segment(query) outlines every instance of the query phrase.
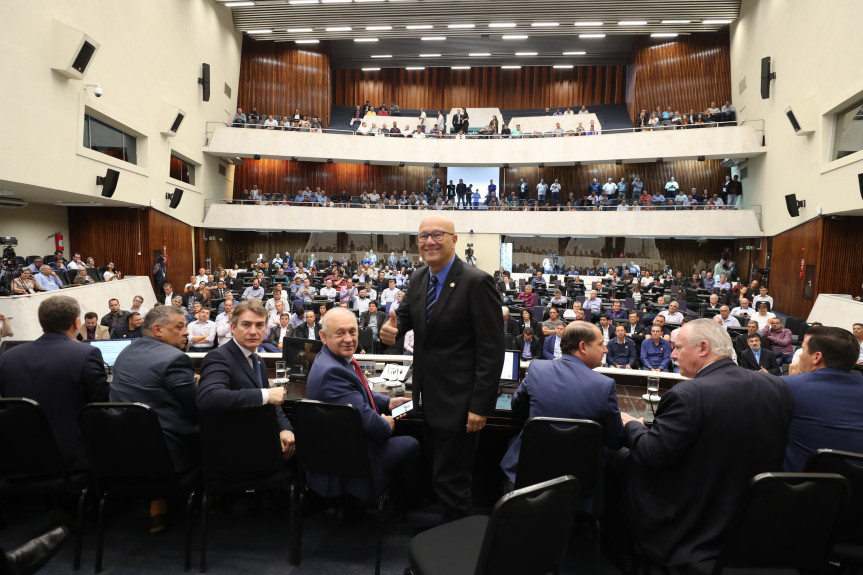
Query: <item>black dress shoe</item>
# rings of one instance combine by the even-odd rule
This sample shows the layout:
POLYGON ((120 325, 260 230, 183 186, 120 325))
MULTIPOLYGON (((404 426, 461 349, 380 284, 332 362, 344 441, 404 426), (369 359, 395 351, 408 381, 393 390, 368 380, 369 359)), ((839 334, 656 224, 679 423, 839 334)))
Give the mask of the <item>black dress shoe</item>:
POLYGON ((29 575, 38 571, 55 555, 67 538, 69 533, 65 527, 58 527, 28 542, 7 554, 7 559, 18 571, 22 575, 29 575))
POLYGON ((153 534, 162 532, 166 530, 168 525, 168 518, 166 514, 158 514, 150 516, 149 527, 149 532, 153 534))

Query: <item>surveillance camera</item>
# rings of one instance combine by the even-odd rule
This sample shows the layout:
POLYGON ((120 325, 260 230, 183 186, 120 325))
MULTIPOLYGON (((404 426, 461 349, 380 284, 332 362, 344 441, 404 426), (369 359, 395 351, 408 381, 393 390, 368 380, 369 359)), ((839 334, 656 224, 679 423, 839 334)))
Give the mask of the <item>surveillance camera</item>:
POLYGON ((84 89, 91 88, 93 89, 93 92, 96 97, 102 97, 103 93, 104 93, 99 83, 89 82, 84 82, 84 89))
POLYGON ((97 86, 94 90, 94 94, 98 99, 98 97, 102 97, 103 93, 103 90, 101 89, 102 88, 97 86))

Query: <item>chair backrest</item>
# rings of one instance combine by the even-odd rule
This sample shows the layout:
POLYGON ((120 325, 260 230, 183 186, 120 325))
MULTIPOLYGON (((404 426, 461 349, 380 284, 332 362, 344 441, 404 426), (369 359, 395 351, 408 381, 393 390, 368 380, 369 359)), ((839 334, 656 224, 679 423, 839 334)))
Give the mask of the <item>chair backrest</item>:
POLYGON ((714 574, 720 573, 723 568, 750 568, 797 569, 803 571, 816 571, 824 565, 832 544, 834 528, 849 491, 848 480, 837 474, 793 473, 764 473, 753 477, 747 501, 729 527, 714 569, 714 574))
POLYGON ((852 492, 841 515, 835 534, 835 543, 851 543, 857 545, 863 545, 863 523, 859 520, 863 512, 863 454, 827 449, 821 449, 810 455, 806 464, 805 471, 815 473, 833 473, 841 475, 847 479, 850 484, 852 492))
POLYGON ((475 572, 476 575, 540 575, 553 571, 562 561, 571 533, 579 490, 579 481, 569 475, 511 492, 500 499, 494 507, 487 526, 475 572), (516 548, 521 551, 513 553, 516 548))
POLYGON ((57 444, 46 416, 38 402, 27 398, 0 398, 0 437, 5 438, 0 443, 0 477, 57 476, 69 479, 57 444))
POLYGON ((785 327, 791 331, 793 335, 800 337, 805 333, 804 327, 809 328, 804 318, 795 316, 789 316, 786 320, 785 327))
POLYGON ((601 473, 603 457, 603 428, 598 422, 587 420, 542 417, 536 417, 527 421, 524 427, 515 483, 517 489, 565 475, 572 475, 578 479, 582 497, 593 496, 601 473))
POLYGON ((355 477, 367 477, 372 481, 371 472, 365 438, 358 410, 351 404, 336 404, 310 400, 302 400, 295 404, 292 420, 295 427, 297 438, 297 456, 300 467, 305 470, 325 474, 355 477))
POLYGON ((373 331, 369 326, 360 330, 358 335, 358 339, 360 344, 364 350, 368 353, 374 353, 374 346, 373 331))
POLYGON ((199 411, 202 465, 206 487, 215 489, 216 484, 221 487, 224 482, 233 482, 248 478, 264 477, 272 473, 283 470, 284 463, 274 405, 266 405, 259 407, 221 411, 199 411))
POLYGON ((149 406, 139 403, 105 403, 90 403, 83 407, 79 415, 84 443, 90 463, 91 474, 100 492, 112 491, 116 493, 130 490, 140 492, 176 485, 176 478, 173 465, 158 417, 149 406))
POLYGON ((98 270, 92 267, 88 267, 86 270, 87 274, 96 282, 101 282, 104 280, 104 276, 99 274, 98 270))
POLYGON ((67 269, 64 274, 66 278, 67 282, 67 284, 71 284, 74 280, 75 276, 78 274, 78 270, 71 269, 67 269))

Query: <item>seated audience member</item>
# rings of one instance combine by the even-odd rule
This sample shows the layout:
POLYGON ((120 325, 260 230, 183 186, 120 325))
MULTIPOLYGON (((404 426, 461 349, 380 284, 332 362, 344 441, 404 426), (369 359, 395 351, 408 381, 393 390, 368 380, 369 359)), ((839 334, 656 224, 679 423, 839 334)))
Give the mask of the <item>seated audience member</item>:
POLYGON ((115 265, 113 262, 109 262, 106 267, 106 271, 103 273, 103 277, 104 281, 113 281, 117 280, 122 279, 122 272, 115 271, 115 265))
POLYGON ((533 289, 530 284, 526 284, 524 288, 524 292, 519 294, 516 299, 517 302, 522 302, 523 305, 528 308, 533 308, 536 304, 536 294, 533 293, 533 289))
POLYGON ((520 335, 527 327, 531 327, 533 329, 535 337, 537 337, 541 340, 543 339, 542 328, 542 324, 534 320, 533 319, 532 309, 526 308, 521 311, 520 317, 517 320, 516 332, 520 335))
POLYGON ((860 347, 859 354, 855 369, 859 371, 863 371, 863 323, 854 323, 853 325, 852 332, 856 339, 860 347))
POLYGON ((171 299, 171 303, 172 307, 175 307, 181 310, 185 314, 187 313, 187 309, 182 305, 183 301, 182 296, 176 295, 171 299))
POLYGON ((511 317, 509 308, 505 306, 501 306, 503 325, 503 331, 504 335, 514 336, 520 332, 519 327, 519 322, 515 318, 511 317))
POLYGON ((244 128, 247 122, 247 118, 245 112, 244 114, 242 108, 238 108, 236 113, 233 119, 233 127, 238 128, 244 128))
POLYGON ((606 344, 608 351, 606 355, 606 366, 624 369, 633 369, 635 365, 637 355, 635 342, 626 335, 627 328, 623 325, 617 325, 615 328, 615 337, 606 344))
POLYGON ((39 257, 35 257, 32 263, 25 267, 31 271, 34 276, 40 272, 43 265, 43 258, 39 257))
POLYGON ((77 273, 74 277, 72 281, 72 285, 85 285, 95 283, 95 280, 90 277, 87 273, 86 268, 78 268, 77 273))
POLYGON ((554 334, 545 338, 543 344, 542 355, 542 359, 558 359, 562 356, 561 342, 564 332, 565 324, 561 321, 557 326, 554 334))
POLYGON ((261 345, 265 352, 278 353, 282 351, 283 347, 284 337, 293 337, 294 328, 290 323, 291 313, 284 312, 279 314, 277 323, 270 327, 268 340, 261 345))
POLYGON ((628 319, 628 315, 626 311, 622 310, 620 301, 613 301, 611 309, 606 312, 607 317, 612 321, 617 320, 622 320, 624 321, 628 319))
POLYGON ((644 340, 646 332, 645 327, 640 323, 640 319, 637 312, 630 312, 628 319, 628 323, 625 327, 627 336, 639 345, 644 340))
POLYGON ((658 315, 664 318, 666 323, 681 324, 683 321, 683 314, 679 310, 679 304, 676 300, 669 303, 667 310, 660 311, 658 315))
POLYGON ((561 289, 555 289, 553 298, 552 296, 549 301, 547 305, 548 308, 551 308, 556 305, 567 305, 567 299, 562 293, 561 289))
POLYGON ((275 415, 280 431, 279 436, 284 457, 288 460, 295 452, 295 440, 290 421, 281 408, 285 398, 285 387, 268 387, 266 367, 256 351, 263 341, 266 330, 266 312, 261 302, 254 299, 238 304, 231 317, 232 340, 207 354, 202 361, 199 385, 197 389, 198 407, 201 412, 229 411, 272 404, 276 406, 275 415))
POLYGON ((56 273, 47 265, 42 265, 40 268, 39 273, 35 275, 36 281, 43 291, 52 291, 61 289, 63 285, 56 273))
POLYGON ((379 332, 381 328, 386 320, 386 315, 383 311, 379 311, 377 302, 371 301, 369 304, 368 311, 361 313, 359 319, 359 329, 370 328, 375 342, 379 342, 379 332))
POLYGON ((604 345, 607 345, 609 341, 613 340, 615 337, 615 326, 611 323, 609 319, 606 315, 599 316, 599 327, 603 340, 604 345))
POLYGON ((756 333, 751 335, 747 335, 748 348, 738 354, 738 365, 746 369, 777 375, 781 375, 781 370, 776 361, 775 354, 761 347, 761 336, 756 333))
POLYGON ((769 309, 772 311, 774 308, 774 301, 772 297, 768 295, 768 287, 759 287, 758 292, 760 294, 755 296, 752 301, 752 303, 757 309, 761 302, 769 303, 769 309))
POLYGON ((103 316, 100 321, 100 324, 106 327, 111 331, 121 327, 128 327, 128 318, 129 312, 120 309, 120 302, 115 298, 113 298, 108 301, 109 307, 109 313, 103 316))
POLYGON ((718 316, 721 320, 721 325, 726 329, 729 327, 741 327, 739 321, 735 318, 730 316, 730 311, 727 305, 722 305, 720 308, 720 315, 718 316))
POLYGON ((730 357, 733 350, 729 336, 709 319, 692 320, 683 327, 673 356, 680 364, 681 375, 692 379, 678 383, 665 393, 657 409, 653 425, 647 429, 642 421, 623 413, 625 449, 620 452, 612 467, 620 490, 622 517, 640 549, 666 566, 684 566, 716 558, 734 515, 729 509, 741 509, 748 495, 750 479, 757 474, 778 469, 784 456, 793 402, 786 386, 776 376, 748 371, 735 365, 730 357))
POLYGON ((78 415, 82 407, 88 403, 108 401, 109 390, 101 351, 95 346, 83 345, 75 340, 80 328, 80 307, 76 300, 68 296, 56 295, 43 300, 38 307, 38 320, 44 333, 35 341, 15 346, 0 356, 0 397, 26 397, 39 403, 47 417, 67 471, 81 471, 89 467, 81 437, 78 415), (38 377, 34 371, 34 365, 38 365, 38 377))
POLYGON ((755 311, 749 306, 749 300, 742 296, 739 300, 739 305, 732 310, 731 311, 731 315, 736 316, 744 316, 750 318, 755 315, 755 311))
POLYGON ((252 280, 252 285, 246 288, 240 300, 244 300, 255 299, 262 300, 265 292, 263 288, 260 285, 260 281, 256 278, 252 280))
POLYGON ((76 270, 82 268, 87 269, 85 268, 89 267, 83 260, 82 262, 82 257, 80 253, 75 253, 73 256, 72 261, 67 264, 67 269, 72 269, 76 270))
POLYGON ((90 340, 106 340, 110 338, 110 332, 109 328, 99 324, 98 315, 94 312, 90 311, 85 314, 83 323, 80 327, 76 337, 79 341, 90 340))
POLYGON ((799 364, 799 374, 783 377, 792 396, 794 405, 789 438, 783 471, 798 472, 803 471, 808 455, 821 448, 863 453, 863 379, 852 371, 860 355, 860 344, 853 334, 842 328, 818 326, 809 328, 803 341, 799 364))
POLYGON ((532 361, 533 359, 540 358, 542 353, 542 340, 535 335, 533 328, 526 326, 521 335, 517 336, 515 340, 515 346, 520 354, 520 361, 532 361))
POLYGON ((52 270, 57 271, 61 271, 65 272, 67 268, 66 267, 64 261, 61 257, 57 257, 51 265, 52 270))
MULTIPOLYGON (((606 351, 597 327, 586 322, 575 322, 566 327, 561 342, 562 355, 559 361, 547 362, 533 362, 527 375, 514 394, 512 400, 513 412, 523 417, 548 417, 595 420, 602 425, 605 447, 615 449, 621 445, 622 427, 614 380, 592 370, 601 365, 603 355, 606 351)), ((521 441, 521 434, 511 443, 500 463, 509 483, 515 484, 521 441)))
POLYGON ((209 319, 211 310, 207 307, 202 307, 197 316, 197 321, 190 322, 187 326, 189 347, 189 352, 207 352, 213 349, 216 338, 216 328, 215 323, 209 319))
POLYGON ((111 331, 111 339, 133 339, 143 337, 142 326, 143 318, 139 312, 130 312, 126 317, 128 322, 115 326, 111 331))
MULTIPOLYGON (((309 310, 305 312, 304 320, 306 321, 294 329, 294 337, 308 339, 319 339, 320 324, 318 323, 314 312, 309 310)), ((369 310, 374 302, 369 302, 369 310)))
POLYGON ((137 295, 133 297, 133 301, 131 306, 128 311, 131 312, 136 312, 141 313, 142 317, 146 316, 146 315, 149 310, 142 305, 144 301, 143 296, 137 295))
MULTIPOLYGON (((418 440, 409 436, 393 436, 395 421, 389 413, 395 408, 407 402, 409 398, 394 398, 372 391, 354 356, 358 343, 358 328, 355 316, 350 312, 337 307, 327 312, 322 321, 321 339, 325 346, 317 356, 308 377, 307 397, 312 400, 353 405, 359 412, 363 431, 367 441, 373 484, 376 490, 382 486, 385 474, 398 469, 403 475, 407 486, 415 485, 420 451, 418 440)), ((374 497, 375 493, 368 493, 368 484, 366 478, 347 478, 314 473, 308 473, 308 485, 318 494, 328 497, 350 494, 363 500, 374 497)))
POLYGON ((545 337, 549 336, 555 333, 557 326, 564 323, 562 319, 559 316, 559 310, 556 308, 550 308, 548 311, 549 315, 549 319, 544 322, 542 326, 542 332, 545 337))
POLYGON ((641 345, 641 362, 643 369, 653 371, 667 371, 671 362, 671 354, 672 352, 670 342, 663 338, 663 330, 661 326, 657 325, 652 325, 650 331, 650 338, 644 340, 641 345))
POLYGON ((590 311, 593 317, 597 317, 601 314, 602 300, 601 298, 597 297, 597 290, 591 290, 587 299, 586 298, 582 305, 586 311, 590 311))
POLYGON ((186 315, 187 324, 193 323, 193 322, 197 321, 202 307, 200 302, 193 302, 190 310, 186 315))
POLYGON ((767 340, 767 348, 775 353, 777 362, 780 366, 784 363, 792 363, 793 351, 792 339, 793 335, 789 329, 783 327, 780 319, 775 317, 770 320, 770 324, 761 331, 761 335, 767 340))
POLYGON ((758 335, 761 340, 759 346, 761 348, 766 348, 766 340, 759 333, 758 323, 753 320, 747 321, 747 333, 738 335, 734 340, 734 346, 738 359, 745 350, 749 349, 749 336, 753 335, 758 335))

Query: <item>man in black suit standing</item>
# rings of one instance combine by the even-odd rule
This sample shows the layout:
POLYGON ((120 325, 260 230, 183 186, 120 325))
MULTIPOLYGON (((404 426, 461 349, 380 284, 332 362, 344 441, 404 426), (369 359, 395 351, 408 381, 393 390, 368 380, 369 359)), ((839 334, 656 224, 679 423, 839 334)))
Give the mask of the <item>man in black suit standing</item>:
POLYGON ((780 469, 784 459, 792 413, 792 400, 788 388, 780 378, 769 374, 748 371, 733 364, 731 338, 721 326, 709 319, 698 319, 681 326, 672 358, 678 361, 681 374, 692 379, 678 383, 663 395, 657 408, 653 425, 648 430, 641 420, 622 412, 626 448, 619 453, 614 467, 619 483, 624 521, 644 552, 654 560, 670 566, 688 565, 716 558, 730 522, 745 500, 751 478, 757 474, 780 469))
POLYGON ((422 396, 425 443, 432 455, 433 485, 440 501, 444 522, 470 515, 472 472, 479 433, 494 410, 504 355, 503 329, 491 329, 501 321, 500 299, 491 276, 467 265, 455 255, 457 237, 452 220, 439 216, 429 216, 421 222, 418 237, 420 252, 426 266, 413 273, 407 297, 382 328, 380 338, 385 345, 392 345, 398 334, 413 330, 415 338, 413 389, 415 396, 422 396))
POLYGON ((200 411, 225 411, 256 407, 268 404, 275 405, 280 432, 282 450, 286 459, 291 457, 295 450, 295 441, 291 423, 280 407, 285 400, 285 389, 280 386, 268 388, 266 367, 256 352, 263 340, 266 331, 267 313, 260 301, 254 298, 243 302, 235 308, 231 317, 232 340, 208 353, 202 362, 198 390, 198 407, 200 411))
POLYGON ((83 470, 89 468, 82 440, 78 417, 80 409, 88 403, 108 401, 109 390, 103 359, 100 349, 74 340, 80 328, 80 307, 76 300, 67 296, 53 296, 42 301, 38 309, 38 318, 44 334, 33 342, 16 346, 0 356, 0 397, 26 397, 38 402, 45 413, 68 471, 83 470))
POLYGON ((781 375, 781 370, 776 361, 775 354, 767 350, 761 346, 761 338, 760 334, 756 333, 748 336, 748 347, 739 355, 738 360, 739 366, 752 371, 758 371, 775 375, 781 375))

